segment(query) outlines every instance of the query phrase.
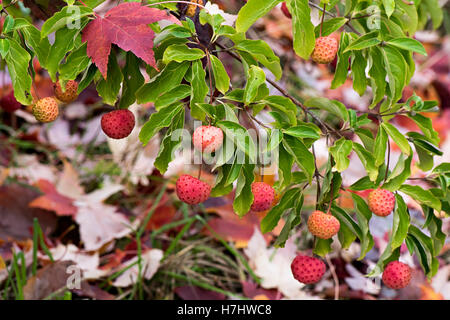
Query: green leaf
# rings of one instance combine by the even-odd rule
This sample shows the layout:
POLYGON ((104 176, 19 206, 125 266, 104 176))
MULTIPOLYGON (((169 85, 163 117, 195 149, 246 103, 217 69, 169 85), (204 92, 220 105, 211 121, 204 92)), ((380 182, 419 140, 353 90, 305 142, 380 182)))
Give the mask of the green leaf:
POLYGON ((272 129, 270 133, 270 135, 268 143, 264 151, 264 152, 268 152, 272 151, 277 148, 280 144, 283 138, 283 134, 280 130, 276 129, 272 129))
MULTIPOLYGON (((309 6, 308 0, 289 0, 287 4, 288 9, 292 16, 293 47, 297 55, 304 59, 308 59, 313 51, 314 50, 315 42, 314 26, 311 21, 310 7, 309 6)), ((256 0, 257 2, 261 2, 260 0, 256 0)))
POLYGON ((340 239, 341 244, 344 249, 348 248, 354 241, 357 237, 362 239, 362 234, 361 230, 355 221, 351 217, 349 214, 342 209, 333 205, 331 208, 331 213, 338 219, 340 223, 340 227, 338 235, 339 241, 340 239))
POLYGON ((14 90, 14 95, 18 102, 25 105, 28 105, 32 103, 31 87, 32 81, 30 74, 28 72, 28 68, 31 58, 29 54, 17 41, 13 39, 9 39, 10 47, 5 59, 8 67, 8 71, 11 79, 14 90))
POLYGON ((362 260, 365 256, 372 248, 374 244, 374 241, 369 229, 369 223, 372 216, 372 213, 369 208, 366 202, 359 196, 353 193, 352 192, 352 197, 355 204, 356 214, 358 222, 358 225, 361 231, 361 239, 360 237, 361 245, 361 249, 360 256, 357 260, 362 260))
POLYGON ((373 99, 370 108, 374 107, 384 98, 386 90, 386 70, 384 66, 384 58, 381 51, 378 47, 371 47, 369 53, 369 74, 372 88, 373 92, 373 99))
POLYGON ((353 148, 364 166, 368 174, 369 178, 372 182, 375 182, 378 176, 378 170, 376 165, 375 164, 375 159, 371 153, 365 149, 364 148, 363 146, 358 143, 354 142, 353 144, 353 148))
POLYGON ((184 44, 175 44, 169 46, 165 51, 163 57, 163 63, 167 64, 172 61, 178 62, 180 63, 186 61, 193 61, 198 60, 204 57, 205 53, 201 49, 195 48, 190 48, 184 44))
POLYGON ((433 256, 434 250, 434 245, 433 240, 416 227, 411 224, 408 231, 408 238, 410 243, 414 245, 414 249, 419 260, 423 270, 429 279, 430 278, 435 275, 439 267, 439 263, 437 259, 433 256))
POLYGON ((423 133, 430 141, 436 145, 439 145, 440 139, 438 133, 434 130, 433 125, 431 119, 421 114, 416 114, 414 115, 410 115, 409 118, 413 120, 417 125, 423 133))
POLYGON ((70 30, 71 29, 75 29, 75 23, 83 17, 93 14, 93 9, 83 6, 67 6, 62 8, 62 10, 54 14, 53 16, 46 20, 41 29, 41 38, 45 38, 50 34, 57 31, 62 28, 67 26, 71 26, 70 30))
POLYGON ((350 41, 350 37, 348 33, 343 32, 340 38, 340 42, 337 54, 337 63, 336 68, 333 79, 331 85, 331 89, 335 89, 341 85, 346 81, 348 73, 349 64, 349 60, 351 52, 344 52, 348 45, 350 41))
POLYGON ((401 154, 395 167, 388 177, 387 182, 383 186, 383 188, 391 191, 395 191, 399 189, 402 184, 406 181, 406 179, 410 177, 411 173, 411 167, 412 155, 411 155, 405 159, 403 154, 401 154))
POLYGON ((282 189, 290 184, 292 179, 293 174, 292 172, 292 168, 294 161, 294 159, 292 155, 288 152, 287 152, 282 143, 279 145, 278 160, 278 185, 279 189, 282 189))
POLYGON ((439 1, 437 0, 423 0, 421 4, 427 9, 427 11, 430 15, 434 29, 437 29, 441 24, 443 20, 443 12, 441 8, 440 9, 439 1))
POLYGON ((155 160, 154 165, 163 175, 166 172, 169 164, 174 158, 174 154, 181 144, 182 135, 179 129, 183 129, 184 125, 184 121, 185 115, 184 109, 181 109, 181 112, 177 113, 174 118, 161 144, 158 155, 155 160))
POLYGON ((256 148, 253 140, 248 131, 243 127, 239 124, 234 122, 228 121, 217 121, 217 126, 223 130, 226 136, 230 137, 236 145, 238 149, 245 153, 249 158, 252 163, 255 163, 256 157, 256 148))
POLYGON ((204 112, 195 105, 198 103, 204 103, 209 90, 208 86, 205 79, 206 77, 206 73, 204 69, 200 60, 192 62, 192 66, 191 71, 192 69, 191 86, 191 101, 190 99, 191 116, 199 120, 204 120, 205 116, 204 112))
POLYGON ((318 98, 311 98, 305 101, 304 104, 306 107, 313 108, 318 108, 326 111, 332 114, 337 116, 341 119, 345 121, 349 120, 347 109, 344 104, 338 101, 325 98, 321 97, 316 97, 318 98))
POLYGON ((353 50, 360 50, 364 49, 380 44, 381 42, 382 41, 377 38, 378 34, 378 31, 375 31, 368 33, 354 40, 345 48, 344 53, 353 50))
POLYGON ((79 94, 87 87, 88 87, 93 80, 98 70, 94 63, 90 63, 86 70, 85 70, 81 79, 79 83, 77 93, 79 94))
POLYGON ((7 15, 5 19, 4 20, 3 24, 2 33, 6 34, 10 32, 14 29, 15 22, 13 17, 11 15, 7 15))
POLYGON ((447 238, 446 234, 442 232, 442 224, 443 226, 442 220, 436 217, 434 213, 432 208, 426 206, 422 206, 424 212, 426 216, 426 221, 423 227, 428 229, 430 233, 431 238, 433 241, 433 246, 434 250, 433 255, 438 256, 441 252, 447 238))
POLYGON ((391 16, 395 9, 395 0, 382 0, 383 5, 385 9, 386 14, 388 18, 391 16))
POLYGON ((287 210, 293 208, 296 201, 301 194, 301 190, 298 188, 293 188, 286 191, 283 195, 280 200, 266 215, 261 222, 261 229, 262 233, 266 233, 272 231, 277 225, 283 213, 287 210))
POLYGON ((378 167, 383 164, 384 164, 386 155, 387 143, 389 142, 388 140, 388 136, 386 132, 382 126, 381 125, 378 129, 377 135, 375 140, 374 151, 375 165, 378 167))
POLYGON ((2 58, 5 59, 5 58, 9 51, 10 45, 9 40, 7 39, 0 39, 0 53, 2 58))
POLYGON ((126 52, 126 61, 125 66, 123 69, 123 77, 122 94, 119 105, 119 108, 126 108, 132 104, 136 101, 136 93, 139 88, 144 84, 145 80, 141 72, 139 67, 140 63, 139 59, 131 52, 126 52))
POLYGON ((301 125, 300 125, 283 130, 283 133, 292 136, 299 138, 308 138, 316 140, 320 138, 321 131, 320 130, 317 126, 313 124, 306 123, 301 125))
POLYGON ((389 81, 390 95, 390 101, 395 104, 402 96, 402 92, 404 87, 406 83, 406 78, 408 74, 408 68, 404 57, 395 47, 387 45, 383 47, 381 51, 382 51, 384 59, 384 65, 385 65, 389 81))
POLYGON ((237 182, 236 187, 235 198, 233 202, 233 208, 236 213, 241 217, 248 213, 253 202, 254 198, 253 194, 251 190, 251 185, 254 180, 254 172, 255 164, 244 164, 241 169, 237 182))
POLYGON ((140 132, 139 137, 141 142, 145 145, 149 142, 152 137, 160 130, 165 127, 169 127, 172 122, 173 118, 184 109, 182 104, 176 104, 174 105, 170 105, 161 109, 150 116, 149 120, 145 123, 140 132))
POLYGON ((311 182, 313 176, 315 171, 315 166, 314 157, 301 140, 294 137, 288 136, 290 135, 285 135, 283 141, 283 145, 287 152, 293 157, 295 162, 299 165, 307 176, 309 181, 311 182))
POLYGON ((96 88, 98 93, 102 98, 104 103, 114 106, 119 94, 123 77, 121 70, 119 66, 115 55, 110 55, 108 65, 108 76, 106 80, 102 77, 98 84, 96 88))
POLYGON ((313 251, 313 253, 322 257, 323 257, 327 254, 332 251, 331 245, 333 241, 333 239, 328 239, 326 240, 318 238, 317 237, 316 242, 313 251))
POLYGON ((419 53, 420 54, 427 56, 427 53, 425 49, 422 44, 418 41, 414 39, 408 38, 398 38, 387 41, 387 43, 396 47, 402 49, 419 53))
POLYGON ((247 105, 255 101, 256 95, 257 97, 259 87, 263 84, 265 83, 266 79, 264 71, 259 67, 255 66, 251 66, 249 70, 249 76, 244 92, 244 101, 245 105, 247 105))
POLYGON ((348 157, 350 154, 352 150, 353 145, 352 141, 348 140, 343 137, 338 140, 337 140, 333 146, 329 148, 329 151, 332 155, 336 163, 334 167, 338 172, 341 172, 347 169, 349 165, 350 161, 348 157))
POLYGON ((291 232, 296 226, 300 224, 301 220, 301 211, 303 204, 304 198, 302 193, 295 201, 294 207, 290 212, 285 220, 285 223, 281 231, 274 244, 274 247, 284 247, 285 243, 288 239, 291 232))
POLYGON ((392 236, 391 234, 392 239, 391 243, 392 249, 396 249, 402 245, 406 238, 410 222, 410 218, 409 214, 408 209, 403 199, 400 195, 396 194, 395 196, 396 200, 396 204, 394 212, 393 219, 392 236))
POLYGON ((148 83, 144 84, 136 93, 138 103, 141 104, 149 102, 155 102, 159 95, 168 91, 180 84, 185 75, 187 70, 189 67, 189 62, 185 62, 181 63, 171 62, 159 73, 148 83))
POLYGON ((431 207, 437 211, 438 212, 442 211, 441 210, 441 203, 438 198, 435 197, 431 191, 422 189, 422 188, 418 186, 408 185, 402 185, 399 190, 400 191, 408 195, 421 204, 431 207))
POLYGON ((274 7, 283 0, 249 0, 240 10, 235 24, 236 26, 236 31, 239 33, 243 33, 247 31, 257 20, 265 15, 274 7))
POLYGON ((287 122, 293 126, 297 125, 297 113, 298 109, 296 105, 288 98, 280 96, 268 96, 261 102, 269 105, 273 109, 279 112, 280 115, 286 118, 286 122, 287 122))
POLYGON ((58 68, 59 78, 61 80, 74 80, 82 72, 87 69, 91 61, 90 60, 86 53, 86 49, 87 43, 83 43, 80 47, 70 53, 65 60, 65 64, 60 64, 58 68))
POLYGON ((243 40, 236 44, 235 47, 237 50, 242 51, 249 53, 252 57, 263 65, 275 75, 276 81, 280 79, 282 75, 282 71, 279 57, 276 56, 273 51, 270 47, 265 41, 261 40, 243 40))
POLYGON ((191 88, 189 85, 181 84, 179 85, 174 87, 170 90, 164 93, 157 98, 154 104, 155 105, 155 109, 157 110, 161 109, 161 108, 172 104, 178 102, 187 97, 191 94, 191 88))
POLYGON ((367 86, 366 72, 367 60, 360 51, 354 51, 352 54, 352 61, 351 66, 353 81, 353 87, 356 92, 361 96, 365 93, 367 86))
POLYGON ((230 86, 230 79, 222 63, 218 58, 213 55, 210 55, 210 58, 212 70, 214 75, 215 85, 217 89, 218 90, 223 94, 225 94, 228 90, 230 86))
POLYGON ((407 155, 411 155, 411 148, 408 141, 403 134, 399 132, 397 128, 390 124, 390 123, 385 122, 381 124, 381 125, 388 135, 390 136, 400 149, 401 151, 407 155))
POLYGON ((44 66, 47 60, 50 48, 50 44, 47 38, 41 40, 40 31, 35 26, 28 21, 22 18, 18 18, 15 22, 15 30, 21 31, 26 42, 28 47, 31 47, 36 54, 38 59, 40 63, 44 66))
POLYGON ((77 48, 81 43, 81 39, 79 35, 80 30, 76 29, 68 29, 64 28, 58 30, 55 34, 55 40, 53 44, 50 48, 46 61, 40 61, 47 70, 51 78, 55 83, 56 79, 56 74, 60 63, 62 59, 66 56, 67 52, 71 51, 75 47, 77 48))
MULTIPOLYGON (((327 36, 331 34, 343 26, 344 26, 348 19, 343 17, 335 17, 337 18, 333 18, 324 21, 322 29, 322 36, 327 36)), ((315 36, 317 39, 320 35, 320 24, 318 24, 315 28, 315 36)))

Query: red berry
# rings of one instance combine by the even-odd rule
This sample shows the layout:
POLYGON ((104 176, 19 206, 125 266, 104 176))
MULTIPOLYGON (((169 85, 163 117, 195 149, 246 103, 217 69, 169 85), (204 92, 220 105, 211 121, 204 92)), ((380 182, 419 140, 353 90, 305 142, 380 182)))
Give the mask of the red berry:
POLYGON ((216 151, 222 146, 223 142, 223 133, 221 129, 217 127, 211 126, 200 126, 194 131, 193 136, 193 142, 195 149, 202 152, 211 153, 216 151))
POLYGON ((107 136, 114 139, 120 139, 128 137, 132 131, 135 125, 135 119, 134 115, 130 110, 126 109, 112 111, 103 115, 101 121, 101 125, 102 129, 107 136))
POLYGON ((332 62, 336 56, 338 48, 338 42, 334 37, 330 36, 320 37, 316 39, 315 43, 315 47, 313 52, 311 56, 312 60, 318 63, 323 64, 327 64, 332 62))
POLYGON ((14 112, 20 108, 21 107, 21 103, 18 102, 14 96, 14 92, 12 91, 10 91, 7 95, 3 96, 0 100, 0 105, 6 112, 10 112, 10 113, 14 112))
POLYGON ((271 207, 274 200, 275 194, 273 187, 266 183, 262 182, 254 182, 251 186, 252 191, 254 198, 251 208, 252 211, 259 212, 267 210, 271 207))
POLYGON ((67 80, 65 91, 63 92, 60 84, 58 80, 55 85, 54 88, 54 92, 57 99, 65 103, 69 103, 73 101, 77 98, 78 94, 77 92, 78 88, 78 84, 77 82, 73 80, 69 80, 68 82, 67 80))
POLYGON ((325 263, 321 260, 317 258, 302 255, 298 255, 291 263, 291 267, 292 273, 295 279, 302 283, 307 284, 317 283, 321 279, 324 274, 326 270, 325 263))
POLYGON ((327 214, 321 211, 314 211, 309 217, 307 223, 309 231, 315 236, 322 239, 328 239, 332 237, 337 234, 340 228, 340 224, 337 218, 330 214, 327 214))
POLYGON ((398 261, 391 261, 386 267, 383 272, 382 279, 385 285, 390 288, 395 289, 400 289, 406 287, 409 283, 411 279, 412 274, 412 270, 408 265, 398 261))
POLYGON ((370 209, 375 215, 380 216, 388 216, 393 210, 395 206, 395 197, 393 193, 387 190, 383 189, 375 189, 369 193, 368 200, 368 205, 370 209))
POLYGON ((292 16, 287 7, 286 2, 283 2, 281 6, 281 9, 284 14, 286 17, 291 19, 292 17, 292 16))
POLYGON ((191 205, 198 204, 207 200, 209 197, 211 190, 211 186, 204 182, 200 180, 189 175, 186 174, 179 177, 176 183, 176 192, 179 199, 184 202, 191 205))
POLYGON ((41 122, 51 122, 55 120, 58 116, 59 112, 58 104, 56 100, 52 97, 46 97, 39 100, 34 104, 32 108, 32 112, 36 119, 37 120, 41 122))

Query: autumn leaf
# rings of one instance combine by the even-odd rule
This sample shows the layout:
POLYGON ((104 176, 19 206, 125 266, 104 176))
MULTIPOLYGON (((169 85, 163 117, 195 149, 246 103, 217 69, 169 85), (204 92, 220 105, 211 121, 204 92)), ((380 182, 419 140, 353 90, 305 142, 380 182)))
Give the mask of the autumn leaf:
POLYGON ((95 19, 89 23, 83 31, 82 37, 82 41, 87 43, 87 54, 99 69, 105 79, 107 78, 107 69, 108 59, 111 48, 111 44, 115 44, 126 51, 130 51, 143 60, 149 65, 157 69, 153 51, 153 41, 155 34, 148 24, 156 22, 164 19, 174 21, 174 17, 159 9, 146 7, 135 1, 130 3, 123 3, 113 8, 107 12, 103 18, 97 15, 95 19))
POLYGON ((73 199, 60 194, 52 183, 44 179, 41 179, 36 183, 37 187, 45 194, 31 201, 28 205, 32 208, 39 208, 44 209, 50 211, 54 211, 58 215, 62 216, 69 215, 75 215, 77 212, 77 207, 73 205, 73 199))

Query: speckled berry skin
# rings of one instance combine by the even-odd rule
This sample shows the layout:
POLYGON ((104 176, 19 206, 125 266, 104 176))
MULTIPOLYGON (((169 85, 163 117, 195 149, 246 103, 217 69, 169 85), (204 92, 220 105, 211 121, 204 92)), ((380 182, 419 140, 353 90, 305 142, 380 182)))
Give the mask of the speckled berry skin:
POLYGON ((287 18, 291 19, 292 17, 292 16, 287 7, 287 6, 286 2, 283 2, 281 6, 281 9, 283 13, 287 18))
POLYGON ((54 91, 56 98, 62 102, 67 103, 73 102, 77 97, 78 84, 77 82, 73 80, 69 80, 66 84, 66 88, 64 92, 62 90, 61 85, 58 80, 54 86, 54 91))
POLYGON ((37 121, 46 123, 47 122, 51 122, 55 120, 58 116, 59 112, 58 104, 56 100, 52 97, 47 97, 39 100, 34 104, 32 108, 32 112, 37 121))
POLYGON ((313 52, 311 56, 312 60, 320 64, 326 64, 331 63, 334 59, 337 53, 338 47, 338 43, 336 39, 330 36, 325 37, 320 37, 316 39, 315 43, 315 47, 313 52))
POLYGON ((188 204, 193 205, 198 204, 205 201, 209 198, 211 190, 211 186, 204 182, 200 180, 189 175, 183 175, 178 178, 176 185, 176 192, 179 199, 184 202, 188 204))
POLYGON ((132 131, 135 125, 135 118, 133 113, 127 109, 121 109, 112 111, 103 115, 101 121, 101 125, 102 129, 107 136, 113 139, 122 139, 128 137, 132 131))
POLYGON ((302 255, 298 255, 291 263, 291 267, 292 273, 295 279, 302 283, 307 284, 317 283, 321 279, 324 274, 326 270, 325 263, 321 260, 317 258, 302 255))
POLYGON ((14 92, 12 91, 9 92, 9 93, 4 96, 0 99, 0 105, 4 111, 12 113, 21 108, 21 104, 18 102, 14 96, 14 92))
POLYGON ((251 210, 255 212, 261 212, 267 210, 271 208, 274 200, 275 194, 273 187, 266 183, 262 182, 254 182, 251 186, 252 193, 254 197, 253 202, 251 206, 251 210))
POLYGON ((211 126, 201 126, 195 129, 192 137, 193 141, 194 148, 199 151, 206 153, 211 153, 217 151, 222 146, 223 142, 223 133, 221 129, 217 127, 211 126))
POLYGON ((369 193, 368 200, 368 205, 370 209, 375 215, 384 217, 389 215, 393 210, 395 206, 395 197, 393 193, 387 190, 383 189, 375 189, 369 193))
POLYGON ((340 224, 337 218, 330 214, 327 214, 321 211, 314 211, 309 217, 307 223, 309 231, 315 236, 321 239, 329 239, 338 233, 340 228, 340 224))
POLYGON ((393 261, 388 264, 384 270, 382 277, 383 283, 388 287, 392 289, 400 289, 406 287, 410 282, 412 274, 412 270, 408 265, 398 261, 393 261))

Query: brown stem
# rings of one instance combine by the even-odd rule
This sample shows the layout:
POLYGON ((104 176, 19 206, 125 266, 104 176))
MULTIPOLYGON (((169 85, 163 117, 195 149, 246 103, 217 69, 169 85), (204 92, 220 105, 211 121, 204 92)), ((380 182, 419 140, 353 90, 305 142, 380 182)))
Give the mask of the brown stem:
POLYGON ((325 256, 325 257, 331 273, 334 281, 334 288, 335 294, 334 298, 335 300, 339 300, 339 281, 335 268, 330 259, 327 253, 325 256))
POLYGON ((326 4, 325 2, 323 7, 321 20, 320 31, 320 37, 322 37, 322 33, 323 27, 324 19, 326 8, 326 4))
MULTIPOLYGON (((290 99, 293 103, 302 109, 304 113, 310 115, 322 128, 326 134, 332 133, 340 137, 344 136, 338 131, 331 127, 320 119, 320 118, 306 107, 299 101, 294 97, 288 93, 288 92, 275 82, 269 79, 265 80, 274 87, 281 93, 286 97, 290 99)), ((238 61, 242 62, 241 58, 234 53, 235 52, 227 51, 225 52, 238 61)), ((216 43, 217 46, 221 48, 226 48, 222 44, 216 43)))

